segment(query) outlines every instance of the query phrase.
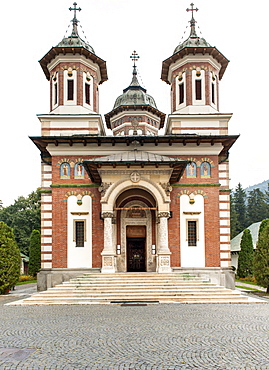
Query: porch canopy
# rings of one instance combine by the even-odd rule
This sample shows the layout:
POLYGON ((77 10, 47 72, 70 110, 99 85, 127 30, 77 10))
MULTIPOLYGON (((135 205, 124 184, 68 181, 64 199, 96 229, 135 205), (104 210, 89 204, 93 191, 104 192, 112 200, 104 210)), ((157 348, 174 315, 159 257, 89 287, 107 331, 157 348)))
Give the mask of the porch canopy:
POLYGON ((83 161, 83 165, 85 168, 92 182, 99 184, 102 182, 98 169, 100 169, 104 166, 110 166, 113 168, 121 167, 125 167, 129 168, 130 166, 143 168, 145 167, 154 166, 157 168, 162 168, 166 167, 171 168, 171 173, 169 181, 171 185, 179 181, 189 161, 183 160, 176 158, 151 153, 144 151, 140 151, 134 148, 134 150, 118 153, 107 156, 94 158, 89 160, 83 161))

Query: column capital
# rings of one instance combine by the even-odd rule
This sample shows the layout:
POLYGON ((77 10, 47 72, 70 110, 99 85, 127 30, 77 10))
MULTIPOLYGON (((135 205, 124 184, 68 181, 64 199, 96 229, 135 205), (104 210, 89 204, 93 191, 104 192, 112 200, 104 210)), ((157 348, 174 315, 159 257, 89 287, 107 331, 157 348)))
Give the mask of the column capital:
POLYGON ((157 216, 159 217, 157 218, 169 218, 170 216, 170 212, 159 212, 157 216))
POLYGON ((102 214, 102 218, 113 218, 114 217, 114 213, 112 212, 103 212, 102 214))

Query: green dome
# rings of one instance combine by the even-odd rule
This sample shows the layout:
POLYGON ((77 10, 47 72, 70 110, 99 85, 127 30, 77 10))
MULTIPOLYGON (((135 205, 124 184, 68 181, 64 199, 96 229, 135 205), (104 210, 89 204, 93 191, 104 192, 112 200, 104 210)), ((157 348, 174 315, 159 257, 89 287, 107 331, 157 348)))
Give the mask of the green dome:
POLYGON ((133 77, 131 83, 127 88, 123 90, 123 94, 118 97, 115 102, 113 109, 114 109, 120 106, 139 105, 148 105, 154 107, 156 110, 157 108, 155 101, 153 97, 146 93, 146 89, 140 86, 140 85, 137 78, 137 74, 136 67, 134 67, 133 73, 133 77))

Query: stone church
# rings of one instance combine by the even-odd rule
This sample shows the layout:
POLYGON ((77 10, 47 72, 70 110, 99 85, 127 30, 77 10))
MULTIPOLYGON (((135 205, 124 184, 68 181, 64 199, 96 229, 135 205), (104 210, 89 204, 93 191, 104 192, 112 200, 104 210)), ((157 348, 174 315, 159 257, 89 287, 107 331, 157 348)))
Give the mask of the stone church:
POLYGON ((219 112, 219 84, 229 62, 223 54, 196 33, 193 3, 190 8, 191 16, 189 37, 175 48, 174 53, 162 62, 161 79, 171 86, 171 113, 166 115, 157 108, 154 98, 141 86, 137 77, 137 52, 132 53, 133 67, 130 85, 117 97, 111 111, 102 116, 99 112, 99 99, 98 86, 107 80, 106 62, 95 54, 94 49, 78 34, 77 4, 74 3, 71 35, 63 39, 39 61, 50 86, 50 113, 38 115, 41 126, 41 136, 31 138, 41 153, 42 174, 41 201, 42 214, 41 269, 38 278, 38 290, 44 290, 61 282, 88 272, 105 274, 143 272, 154 273, 190 272, 207 277, 216 283, 227 287, 232 285, 233 273, 231 267, 229 197, 229 150, 238 137, 228 135, 228 124, 232 115, 219 112))

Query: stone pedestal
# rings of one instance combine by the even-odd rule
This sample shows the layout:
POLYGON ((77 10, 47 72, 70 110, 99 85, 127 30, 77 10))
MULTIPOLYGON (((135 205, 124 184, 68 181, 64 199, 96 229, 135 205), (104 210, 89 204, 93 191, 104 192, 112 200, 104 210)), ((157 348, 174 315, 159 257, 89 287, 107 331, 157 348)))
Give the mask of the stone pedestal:
POLYGON ((104 248, 101 254, 102 256, 102 267, 101 272, 104 273, 115 273, 116 271, 116 257, 114 248, 113 243, 113 237, 112 220, 113 216, 114 216, 112 212, 103 212, 102 216, 104 220, 104 248))
POLYGON ((168 246, 168 225, 167 220, 170 215, 169 212, 160 212, 158 215, 159 222, 158 231, 158 239, 157 260, 157 272, 162 273, 172 272, 170 260, 170 257, 171 253, 168 246))

